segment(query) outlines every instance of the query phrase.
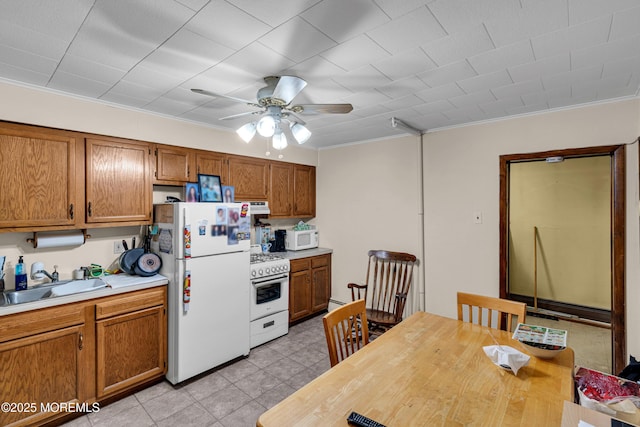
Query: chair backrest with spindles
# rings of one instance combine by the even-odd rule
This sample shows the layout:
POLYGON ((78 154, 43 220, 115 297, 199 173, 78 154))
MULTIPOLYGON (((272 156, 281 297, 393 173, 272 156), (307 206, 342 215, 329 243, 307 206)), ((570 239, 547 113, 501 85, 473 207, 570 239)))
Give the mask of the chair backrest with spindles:
POLYGON ((411 254, 400 252, 395 252, 380 250, 372 250, 368 252, 369 260, 366 279, 366 283, 372 288, 368 291, 372 293, 371 304, 371 310, 395 314, 395 321, 396 323, 402 320, 402 315, 411 283, 416 257, 411 254))
POLYGON ((492 328, 513 331, 518 323, 526 323, 526 303, 492 297, 458 292, 457 295, 457 302, 458 320, 466 321, 491 327, 492 328))
POLYGON ((334 366, 361 348, 369 342, 369 335, 366 314, 365 301, 362 299, 344 305, 330 312, 323 317, 323 322, 328 349, 330 358, 331 366, 334 366))

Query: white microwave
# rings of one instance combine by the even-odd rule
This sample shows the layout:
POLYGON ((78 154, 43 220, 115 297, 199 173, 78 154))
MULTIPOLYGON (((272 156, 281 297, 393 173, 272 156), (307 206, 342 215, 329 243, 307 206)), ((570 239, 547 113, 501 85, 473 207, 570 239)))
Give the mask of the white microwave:
POLYGON ((287 250, 295 251, 309 249, 318 247, 318 233, 317 229, 311 229, 307 230, 287 230, 285 242, 285 246, 287 250))

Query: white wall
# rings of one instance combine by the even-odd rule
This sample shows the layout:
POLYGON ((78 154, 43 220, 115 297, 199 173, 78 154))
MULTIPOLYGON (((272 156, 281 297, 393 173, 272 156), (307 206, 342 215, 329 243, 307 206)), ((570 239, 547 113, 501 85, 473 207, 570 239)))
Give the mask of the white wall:
MULTIPOLYGON (((266 140, 258 138, 246 145, 235 133, 151 114, 32 88, 14 85, 0 81, 0 120, 114 136, 235 154, 265 158, 266 140)), ((7 287, 12 289, 14 285, 12 268, 22 254, 28 269, 32 262, 43 261, 48 271, 53 271, 53 265, 58 265, 61 279, 70 279, 72 270, 90 263, 96 263, 106 267, 119 257, 113 253, 113 242, 141 234, 140 227, 115 227, 107 229, 95 229, 88 231, 92 236, 85 245, 73 248, 62 248, 45 250, 35 249, 25 241, 33 233, 0 233, 0 255, 7 256, 7 263, 5 267, 7 287)), ((284 161, 312 165, 317 165, 317 151, 291 146, 283 151, 284 161)), ((164 187, 154 195, 154 202, 162 202, 167 194, 172 194, 170 187, 164 187)))
MULTIPOLYGON (((496 296, 499 292, 499 155, 568 148, 631 143, 640 135, 640 100, 634 99, 567 110, 429 133, 425 136, 424 159, 426 294, 426 310, 450 317, 456 317, 456 294, 458 290, 496 296), (474 211, 482 211, 483 224, 473 224, 474 211)), ((638 143, 627 146, 627 248, 626 271, 627 307, 627 352, 636 356, 640 354, 640 312, 636 306, 640 303, 638 189, 638 143)))
MULTIPOLYGON (((317 214, 316 223, 319 229, 321 246, 333 248, 332 275, 332 299, 341 302, 351 302, 351 296, 346 286, 348 282, 364 283, 367 263, 367 252, 372 249, 379 249, 408 252, 416 255, 421 263, 421 210, 419 192, 419 137, 402 137, 387 140, 324 150, 319 151, 317 178, 317 214)), ((416 279, 411 291, 418 292, 421 284, 420 266, 414 272, 416 279)), ((419 302, 417 297, 406 306, 419 302)))

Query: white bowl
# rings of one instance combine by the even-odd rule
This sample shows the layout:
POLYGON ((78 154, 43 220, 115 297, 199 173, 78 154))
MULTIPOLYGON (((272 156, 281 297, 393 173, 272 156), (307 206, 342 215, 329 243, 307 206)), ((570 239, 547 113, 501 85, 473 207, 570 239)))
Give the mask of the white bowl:
POLYGON ((567 347, 559 346, 555 346, 537 343, 525 341, 519 341, 522 346, 527 352, 533 356, 544 359, 550 359, 554 357, 564 350, 567 347))

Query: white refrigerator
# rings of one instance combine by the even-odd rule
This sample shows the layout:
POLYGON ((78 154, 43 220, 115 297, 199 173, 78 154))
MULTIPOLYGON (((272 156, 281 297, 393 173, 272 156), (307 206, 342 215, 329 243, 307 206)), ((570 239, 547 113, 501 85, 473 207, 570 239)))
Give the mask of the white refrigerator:
POLYGON ((250 354, 250 220, 249 205, 245 203, 168 203, 154 206, 156 224, 153 228, 152 250, 162 258, 161 273, 169 278, 168 293, 168 371, 166 377, 171 383, 176 384, 240 356, 250 354))

